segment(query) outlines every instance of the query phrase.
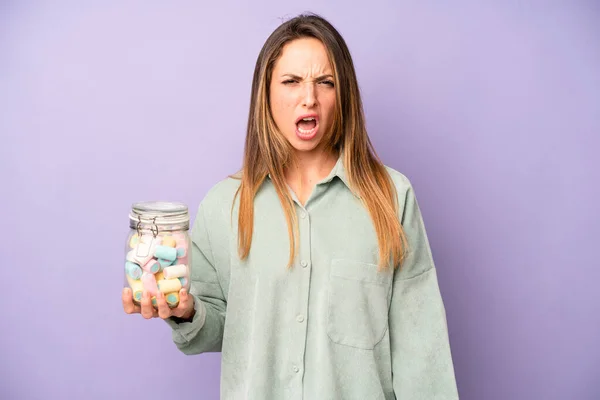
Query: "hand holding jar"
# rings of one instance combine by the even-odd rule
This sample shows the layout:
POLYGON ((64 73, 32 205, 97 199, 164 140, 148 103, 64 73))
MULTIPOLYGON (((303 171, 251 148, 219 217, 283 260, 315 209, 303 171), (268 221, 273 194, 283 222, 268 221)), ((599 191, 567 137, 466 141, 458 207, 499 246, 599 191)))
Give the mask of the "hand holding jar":
POLYGON ((129 314, 139 313, 145 318, 162 318, 177 317, 189 320, 194 314, 194 298, 189 294, 190 282, 190 239, 188 234, 189 224, 189 213, 185 204, 165 202, 144 202, 134 204, 130 216, 130 231, 126 243, 124 264, 125 285, 122 295, 124 311, 129 314))

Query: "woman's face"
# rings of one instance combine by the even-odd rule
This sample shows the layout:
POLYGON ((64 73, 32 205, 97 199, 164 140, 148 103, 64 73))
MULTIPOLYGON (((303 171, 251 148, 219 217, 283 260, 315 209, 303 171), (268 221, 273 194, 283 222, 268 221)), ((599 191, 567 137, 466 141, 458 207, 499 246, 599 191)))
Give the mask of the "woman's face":
POLYGON ((315 150, 323 140, 324 135, 327 134, 332 125, 336 99, 336 94, 332 70, 325 47, 319 40, 312 38, 302 38, 290 42, 284 46, 282 53, 274 66, 271 79, 270 90, 271 113, 279 130, 297 151, 308 152, 315 150))

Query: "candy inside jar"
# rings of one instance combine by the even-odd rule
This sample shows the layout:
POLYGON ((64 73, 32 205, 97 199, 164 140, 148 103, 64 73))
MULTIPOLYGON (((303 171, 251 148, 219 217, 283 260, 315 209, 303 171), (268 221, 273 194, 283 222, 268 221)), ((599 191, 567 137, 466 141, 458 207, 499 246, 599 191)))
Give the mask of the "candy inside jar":
POLYGON ((190 286, 190 261, 189 216, 187 206, 181 203, 161 202, 145 202, 134 204, 130 216, 130 232, 128 236, 125 257, 125 271, 126 283, 132 290, 134 302, 140 305, 144 289, 150 294, 153 306, 157 307, 156 294, 162 292, 169 307, 176 307, 179 303, 179 293, 182 288, 189 290, 190 286))

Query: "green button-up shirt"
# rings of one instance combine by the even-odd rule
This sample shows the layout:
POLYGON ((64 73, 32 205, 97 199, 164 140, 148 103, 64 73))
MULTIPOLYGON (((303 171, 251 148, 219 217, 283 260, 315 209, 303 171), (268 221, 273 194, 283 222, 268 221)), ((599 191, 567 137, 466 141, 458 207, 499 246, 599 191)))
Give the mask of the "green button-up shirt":
POLYGON ((444 308, 438 285, 435 268, 421 214, 411 184, 404 175, 388 167, 398 192, 400 208, 399 216, 411 248, 401 270, 377 270, 378 244, 369 213, 351 191, 341 157, 328 176, 317 184, 304 206, 294 197, 299 224, 299 248, 293 267, 288 270, 289 240, 285 217, 273 184, 267 178, 255 199, 255 216, 252 246, 249 257, 241 262, 237 254, 237 199, 232 218, 230 211, 239 180, 228 178, 216 184, 201 202, 192 229, 193 244, 190 293, 195 297, 195 315, 190 323, 165 320, 172 328, 173 341, 184 354, 222 351, 221 399, 262 400, 304 399, 367 400, 386 399, 419 400, 458 399, 444 308))

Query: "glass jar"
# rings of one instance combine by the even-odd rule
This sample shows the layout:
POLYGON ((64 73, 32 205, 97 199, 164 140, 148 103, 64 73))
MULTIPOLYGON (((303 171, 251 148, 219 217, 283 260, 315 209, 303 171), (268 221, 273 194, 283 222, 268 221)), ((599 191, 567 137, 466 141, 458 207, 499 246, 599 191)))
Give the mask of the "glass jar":
POLYGON ((190 287, 191 242, 188 231, 190 225, 188 207, 183 203, 154 201, 133 203, 129 217, 129 224, 130 230, 126 240, 125 253, 125 285, 131 287, 134 303, 140 305, 144 289, 149 292, 153 306, 157 308, 156 294, 160 291, 164 294, 167 304, 172 308, 179 304, 179 292, 183 288, 189 291, 190 287))

